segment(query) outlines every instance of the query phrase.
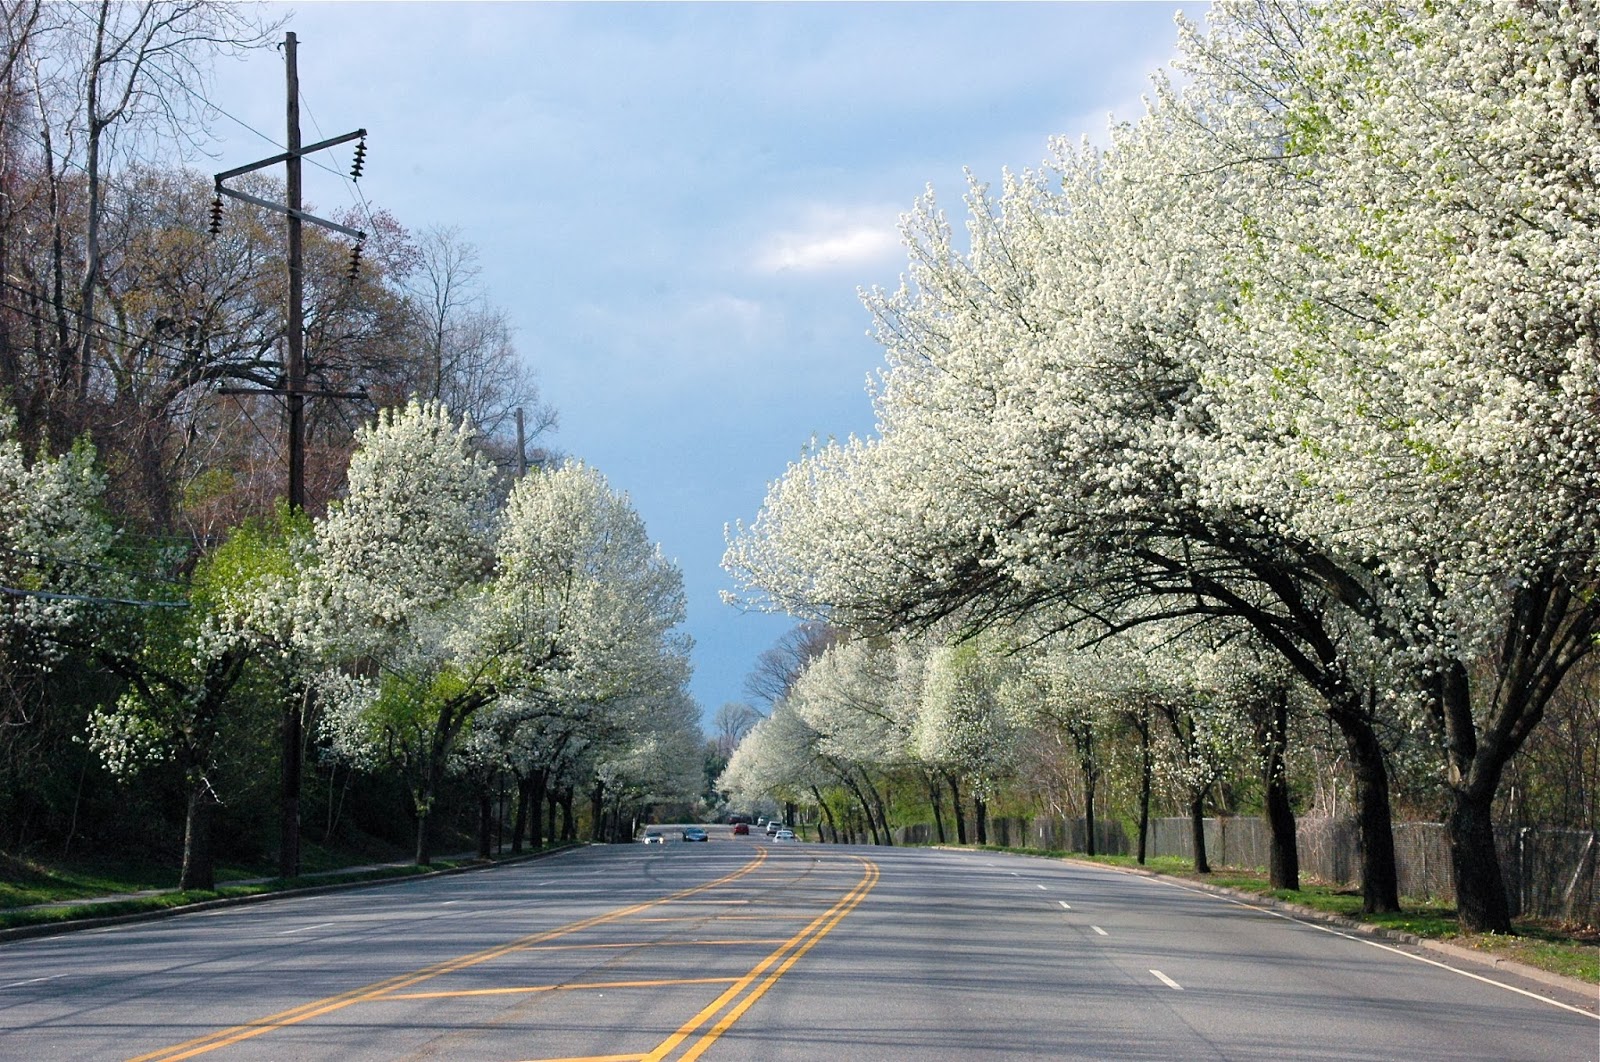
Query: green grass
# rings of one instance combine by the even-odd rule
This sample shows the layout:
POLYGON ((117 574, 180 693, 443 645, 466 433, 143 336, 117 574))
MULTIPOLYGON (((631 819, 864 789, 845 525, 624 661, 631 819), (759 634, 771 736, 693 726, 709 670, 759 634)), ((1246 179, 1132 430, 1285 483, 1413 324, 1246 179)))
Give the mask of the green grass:
MULTIPOLYGON (((1304 878, 1299 890, 1273 890, 1265 874, 1248 868, 1216 868, 1212 874, 1195 874, 1190 861, 1179 857, 1149 858, 1143 869, 1166 875, 1273 898, 1308 908, 1424 938, 1487 952, 1534 967, 1594 984, 1600 984, 1600 929, 1536 919, 1518 919, 1513 922, 1514 935, 1462 933, 1453 907, 1440 901, 1402 898, 1402 912, 1373 914, 1363 913, 1361 896, 1356 890, 1312 882, 1304 878)), ((1080 853, 1045 852, 1035 849, 983 846, 987 850, 1093 862, 1112 866, 1133 867, 1139 865, 1132 856, 1087 856, 1080 853)))
POLYGON ((0 929, 136 914, 148 914, 210 900, 250 896, 299 888, 377 881, 455 868, 473 860, 436 860, 428 867, 409 864, 346 872, 327 872, 311 868, 350 866, 352 862, 369 863, 374 861, 368 853, 342 854, 324 850, 306 853, 307 873, 297 878, 273 878, 241 884, 241 879, 266 877, 261 867, 233 866, 217 867, 217 889, 180 891, 173 887, 176 871, 168 865, 87 861, 53 865, 0 854, 0 929), (159 889, 151 895, 86 903, 99 897, 116 896, 159 889))

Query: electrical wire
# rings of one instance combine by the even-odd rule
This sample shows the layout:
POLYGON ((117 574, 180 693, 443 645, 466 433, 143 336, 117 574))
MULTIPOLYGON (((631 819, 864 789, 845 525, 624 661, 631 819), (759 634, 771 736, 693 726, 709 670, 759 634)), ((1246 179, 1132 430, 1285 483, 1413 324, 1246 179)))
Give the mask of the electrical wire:
POLYGON ((18 597, 79 602, 95 604, 108 604, 141 607, 180 608, 190 608, 191 604, 185 601, 152 601, 38 591, 27 590, 0 585, 0 594, 18 597))

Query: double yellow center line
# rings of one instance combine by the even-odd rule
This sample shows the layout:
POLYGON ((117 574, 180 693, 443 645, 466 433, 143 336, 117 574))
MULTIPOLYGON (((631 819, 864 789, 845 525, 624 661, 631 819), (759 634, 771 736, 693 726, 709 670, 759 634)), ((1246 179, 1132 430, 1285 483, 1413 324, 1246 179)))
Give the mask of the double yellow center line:
POLYGON ((832 907, 786 941, 649 1053, 641 1057, 641 1062, 662 1062, 682 1044, 709 1023, 715 1022, 678 1057, 678 1062, 694 1062, 806 953, 864 900, 881 876, 878 867, 868 860, 852 856, 863 864, 865 872, 860 882, 832 907))
POLYGON ((735 881, 757 870, 768 859, 768 849, 760 848, 750 862, 738 870, 715 880, 650 901, 622 908, 560 927, 526 936, 492 948, 441 962, 337 995, 318 1000, 133 1058, 128 1062, 178 1062, 331 1013, 356 1004, 376 1001, 428 980, 471 967, 550 940, 621 919, 655 907, 685 899, 735 881))

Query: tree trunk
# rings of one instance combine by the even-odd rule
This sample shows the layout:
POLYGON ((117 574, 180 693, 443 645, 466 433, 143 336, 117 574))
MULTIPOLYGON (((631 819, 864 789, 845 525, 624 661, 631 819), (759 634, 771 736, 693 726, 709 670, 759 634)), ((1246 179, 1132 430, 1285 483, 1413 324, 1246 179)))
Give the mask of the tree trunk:
POLYGON ((548 793, 548 809, 546 818, 548 824, 547 835, 551 844, 555 844, 559 836, 557 825, 557 816, 559 804, 559 793, 552 788, 548 793))
MULTIPOLYGON (((524 836, 528 828, 529 811, 533 787, 531 778, 518 776, 516 782, 516 792, 517 796, 513 814, 512 849, 513 856, 523 851, 524 836)), ((537 820, 537 811, 533 817, 537 820)))
POLYGON ((1094 803, 1096 783, 1096 775, 1091 769, 1087 761, 1084 765, 1085 781, 1084 786, 1085 820, 1085 854, 1092 856, 1097 855, 1096 842, 1096 820, 1094 803))
POLYGON ((187 805, 183 859, 179 884, 180 890, 213 890, 215 886, 214 858, 211 840, 211 818, 214 804, 208 784, 203 779, 191 784, 187 805))
POLYGON ((823 818, 833 836, 834 843, 840 843, 839 831, 829 804, 825 801, 817 788, 813 786, 812 791, 818 803, 823 818))
POLYGON ((1141 744, 1141 767, 1137 855, 1137 863, 1142 866, 1146 864, 1150 816, 1150 808, 1153 774, 1153 757, 1149 739, 1149 728, 1147 724, 1140 728, 1141 744))
POLYGON ((419 808, 417 813, 414 861, 419 866, 431 866, 431 857, 430 814, 428 810, 419 808))
POLYGON ((478 796, 478 846, 477 857, 482 860, 489 860, 492 856, 492 850, 494 811, 492 795, 488 783, 480 785, 478 796))
POLYGON ((603 804, 605 789, 603 781, 597 779, 590 795, 591 813, 591 843, 600 843, 603 836, 603 804))
POLYGON ((1286 748, 1288 708, 1286 695, 1280 692, 1275 698, 1265 732, 1265 756, 1264 760, 1266 819, 1269 836, 1269 882, 1273 889, 1299 890, 1299 868, 1295 818, 1287 779, 1284 753, 1286 748))
POLYGON ((1477 795, 1469 787, 1452 787, 1450 807, 1446 822, 1456 891, 1459 926, 1464 931, 1509 934, 1512 930, 1509 903, 1501 872, 1491 816, 1493 787, 1487 788, 1487 795, 1477 795))
POLYGON ((1190 800, 1190 818, 1195 872, 1201 874, 1212 873, 1207 856, 1204 828, 1204 793, 1190 800))
POLYGON ((1356 783, 1355 796, 1358 820, 1358 848, 1361 859, 1361 888, 1364 913, 1399 912, 1398 873, 1394 846, 1388 777, 1381 747, 1372 729, 1363 722, 1361 726, 1344 730, 1356 783))
POLYGON ((537 769, 531 774, 529 803, 530 807, 529 825, 531 846, 536 850, 544 847, 544 836, 553 844, 556 839, 554 829, 554 817, 550 818, 548 832, 541 836, 541 829, 544 818, 542 813, 548 788, 548 772, 543 769, 537 769))
POLYGON ((981 846, 988 843, 987 834, 987 811, 986 802, 975 794, 973 800, 976 836, 976 843, 981 846))
POLYGON ((945 778, 952 796, 953 816, 957 828, 958 844, 964 846, 968 843, 968 834, 958 781, 954 776, 946 774, 945 778))
POLYGON ((562 827, 561 836, 563 841, 574 842, 577 838, 576 821, 573 811, 573 806, 575 795, 573 786, 569 785, 561 793, 560 804, 562 816, 562 827))
POLYGON ((940 791, 936 780, 929 780, 928 787, 929 798, 936 828, 937 842, 941 845, 946 844, 946 837, 942 811, 942 802, 940 796, 940 791))

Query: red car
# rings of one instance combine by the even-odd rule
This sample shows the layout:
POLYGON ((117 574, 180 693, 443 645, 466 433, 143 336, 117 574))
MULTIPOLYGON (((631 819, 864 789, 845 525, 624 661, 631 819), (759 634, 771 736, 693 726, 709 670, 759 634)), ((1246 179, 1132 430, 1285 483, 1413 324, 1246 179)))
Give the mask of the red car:
POLYGON ((733 824, 732 833, 735 835, 749 835, 749 824, 742 822, 733 824))

